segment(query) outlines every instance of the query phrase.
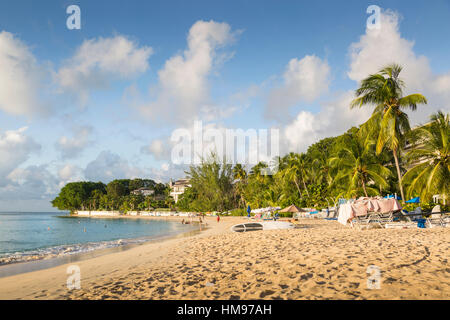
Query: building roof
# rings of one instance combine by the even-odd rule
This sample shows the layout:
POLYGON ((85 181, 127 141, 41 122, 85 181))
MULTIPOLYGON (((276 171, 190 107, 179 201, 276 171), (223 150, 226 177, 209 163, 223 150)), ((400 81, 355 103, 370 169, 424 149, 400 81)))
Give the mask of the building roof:
POLYGON ((176 186, 181 185, 186 185, 190 183, 190 180, 188 179, 181 179, 176 181, 175 181, 174 185, 176 186))

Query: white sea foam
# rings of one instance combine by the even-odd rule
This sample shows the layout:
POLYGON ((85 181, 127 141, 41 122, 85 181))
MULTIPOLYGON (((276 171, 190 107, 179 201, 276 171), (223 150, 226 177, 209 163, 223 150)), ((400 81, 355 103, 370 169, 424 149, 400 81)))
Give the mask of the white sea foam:
POLYGON ((126 245, 143 243, 153 239, 147 238, 142 238, 138 239, 120 239, 108 241, 95 242, 78 244, 64 245, 56 246, 47 248, 43 248, 22 252, 8 253, 0 254, 0 265, 22 262, 32 261, 52 258, 61 257, 66 255, 70 255, 90 252, 95 250, 112 248, 126 245))

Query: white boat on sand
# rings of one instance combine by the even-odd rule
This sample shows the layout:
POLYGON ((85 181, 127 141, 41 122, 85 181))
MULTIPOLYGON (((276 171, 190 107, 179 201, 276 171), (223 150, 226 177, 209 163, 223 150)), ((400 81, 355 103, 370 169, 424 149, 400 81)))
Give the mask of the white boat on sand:
POLYGON ((295 228, 293 224, 289 222, 279 221, 269 221, 265 222, 249 222, 235 225, 231 227, 231 231, 236 232, 242 232, 255 231, 268 230, 291 229, 295 228))

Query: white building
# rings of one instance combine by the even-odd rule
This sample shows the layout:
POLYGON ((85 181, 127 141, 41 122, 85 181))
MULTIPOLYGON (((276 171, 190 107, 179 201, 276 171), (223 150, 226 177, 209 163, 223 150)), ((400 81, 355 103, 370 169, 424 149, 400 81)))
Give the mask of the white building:
POLYGON ((140 195, 147 196, 152 195, 154 194, 154 190, 147 188, 143 187, 133 191, 131 193, 135 195, 140 195))
POLYGON ((184 193, 186 189, 187 188, 192 186, 189 183, 189 179, 179 179, 181 180, 177 180, 174 184, 171 180, 170 183, 170 185, 169 183, 171 189, 170 196, 172 196, 176 204, 178 202, 180 195, 184 193))

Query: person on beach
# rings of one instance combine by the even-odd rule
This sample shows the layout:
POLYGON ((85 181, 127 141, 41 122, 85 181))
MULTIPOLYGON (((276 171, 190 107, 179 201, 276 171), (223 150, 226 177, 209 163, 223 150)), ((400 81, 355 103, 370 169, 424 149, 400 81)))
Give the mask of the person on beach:
POLYGON ((220 217, 221 216, 217 215, 217 223, 221 222, 220 221, 220 217))

